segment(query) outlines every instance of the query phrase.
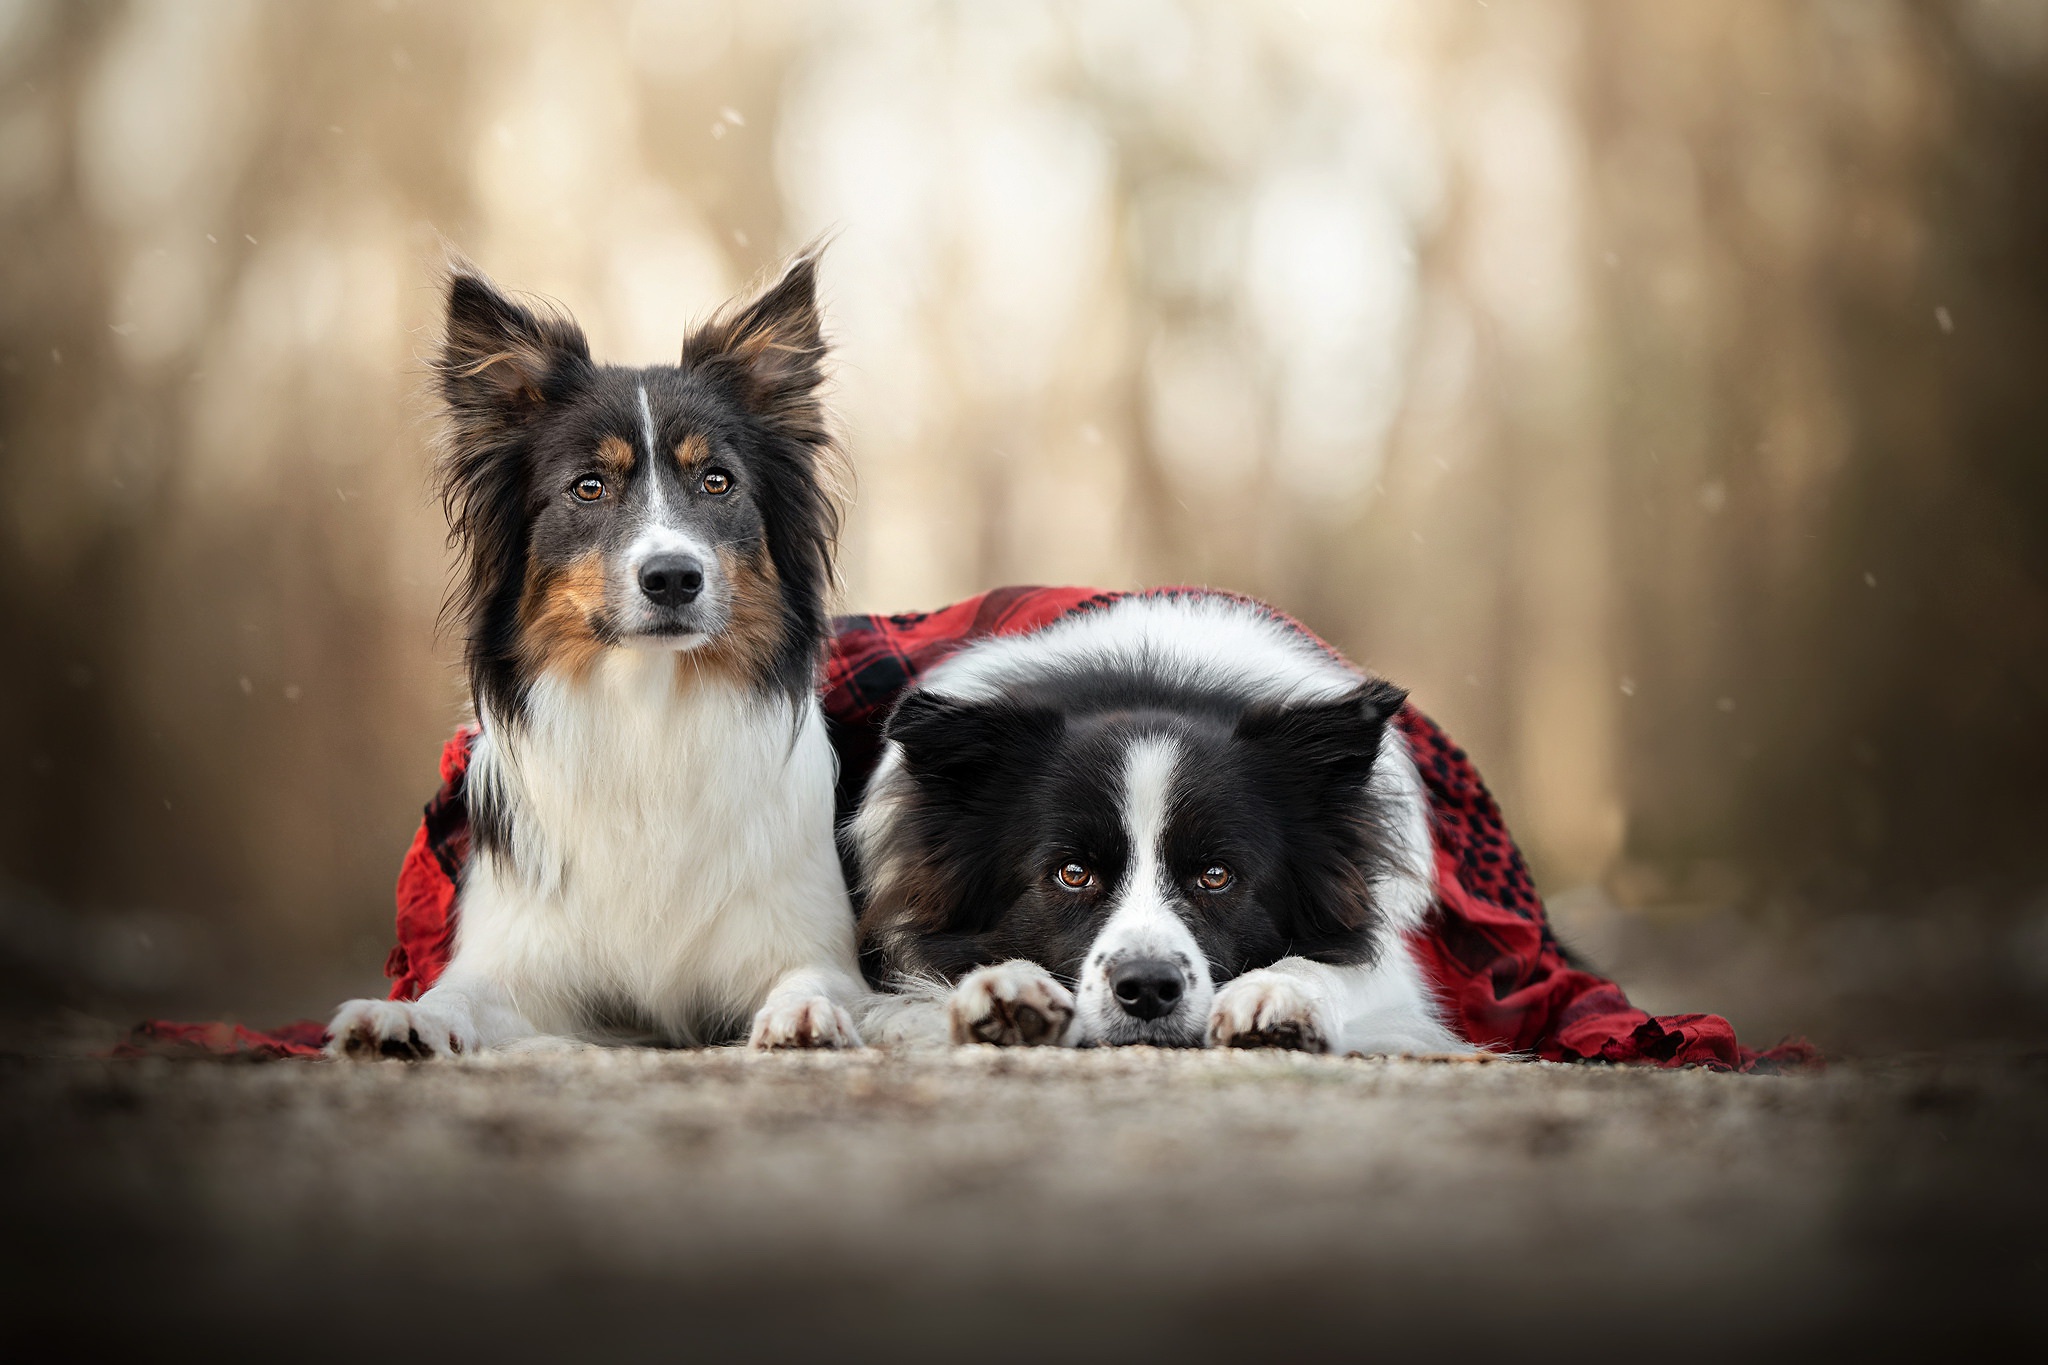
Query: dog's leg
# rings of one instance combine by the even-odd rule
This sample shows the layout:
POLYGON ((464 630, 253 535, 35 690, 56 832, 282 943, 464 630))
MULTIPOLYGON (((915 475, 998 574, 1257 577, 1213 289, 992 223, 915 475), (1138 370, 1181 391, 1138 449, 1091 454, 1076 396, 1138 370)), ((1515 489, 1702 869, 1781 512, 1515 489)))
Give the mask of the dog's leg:
POLYGON ((1069 1039, 1076 1006, 1073 995, 1039 964, 1020 959, 973 970, 958 982, 946 1002, 947 1031, 953 1044, 985 1043, 1000 1046, 1064 1045, 1069 1039))
POLYGON ((839 972, 824 968, 802 968, 786 974, 771 990, 753 1020, 748 1046, 757 1049, 857 1048, 864 1045, 847 1006, 858 1001, 864 992, 860 985, 839 972))
POLYGON ((415 1002, 361 999, 343 1003, 330 1024, 328 1051, 331 1056, 366 1059, 389 1058, 411 1059, 459 1054, 535 1036, 537 1032, 512 1003, 508 993, 493 981, 451 970, 415 1002))
POLYGON ((948 988, 942 984, 920 982, 891 992, 870 994, 863 1003, 858 1020, 862 1036, 871 1045, 890 1049, 909 1048, 943 1048, 950 1045, 947 1007, 948 988))
POLYGON ((999 1046, 1072 1046, 1073 995, 1035 962, 1016 960, 972 971, 952 987, 939 980, 915 980, 900 984, 888 993, 869 995, 861 1015, 861 1030, 871 1043, 888 1048, 941 1048, 958 1044, 984 1043, 999 1046))

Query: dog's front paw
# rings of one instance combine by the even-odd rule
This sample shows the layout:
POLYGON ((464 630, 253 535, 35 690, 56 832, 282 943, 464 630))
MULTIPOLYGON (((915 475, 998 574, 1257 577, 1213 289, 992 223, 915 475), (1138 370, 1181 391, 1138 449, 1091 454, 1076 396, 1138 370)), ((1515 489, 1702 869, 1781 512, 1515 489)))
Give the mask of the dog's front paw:
POLYGON ((410 1060, 436 1056, 451 1056, 473 1048, 475 1041, 458 1021, 440 1011, 414 1002, 362 999, 344 1003, 329 1025, 328 1055, 338 1057, 373 1060, 383 1058, 410 1060))
POLYGON ((1065 1036, 1076 1009, 1073 995, 1038 964, 1020 959, 974 970, 958 983, 946 1003, 950 1036, 955 1044, 985 1043, 1000 1046, 1058 1045, 1065 1036))
POLYGON ((863 1044, 849 1013, 823 994, 782 1001, 771 1001, 756 1013, 748 1045, 755 1049, 827 1049, 860 1048, 863 1044))
POLYGON ((1234 979, 1217 992, 1207 1025, 1210 1046, 1248 1048, 1274 1048, 1315 1052, 1328 1052, 1337 1028, 1326 1007, 1303 983, 1278 972, 1257 969, 1234 979))

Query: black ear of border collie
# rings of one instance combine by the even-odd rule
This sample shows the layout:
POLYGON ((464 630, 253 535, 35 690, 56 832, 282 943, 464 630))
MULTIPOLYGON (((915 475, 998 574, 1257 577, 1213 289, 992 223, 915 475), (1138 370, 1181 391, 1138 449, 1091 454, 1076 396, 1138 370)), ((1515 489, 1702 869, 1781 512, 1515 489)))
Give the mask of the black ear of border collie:
POLYGON ((1299 703, 1270 703, 1248 709, 1237 726, 1237 738, 1250 743, 1284 748, 1292 760, 1337 779, 1361 780, 1368 774, 1378 754, 1386 723, 1406 701, 1407 691, 1383 680, 1373 679, 1336 699, 1299 703))
POLYGON ((1058 735, 1064 724, 1058 712, 1043 708, 1021 706, 1005 701, 968 702, 914 690, 901 700, 885 727, 885 737, 900 744, 910 771, 957 788, 1008 766, 1003 759, 1021 753, 1040 754, 1058 735))
POLYGON ((562 316, 536 312, 506 297, 481 275, 460 270, 449 277, 446 328, 439 368, 443 395, 465 434, 478 426, 497 432, 519 426, 546 404, 568 397, 591 378, 592 368, 587 341, 574 322, 562 316))
POLYGON ((842 478, 838 452, 820 395, 827 351, 817 298, 817 250, 801 254, 767 291, 716 316, 689 336, 682 349, 681 366, 720 387, 755 428, 754 454, 768 466, 768 478, 760 483, 766 539, 781 585, 785 615, 783 639, 771 668, 774 684, 796 697, 813 689, 827 632, 826 609, 840 519, 836 490, 842 478))
POLYGON ((1373 957, 1374 884, 1388 867, 1387 817, 1369 784, 1389 720, 1406 701, 1406 691, 1382 680, 1370 680, 1338 698, 1293 704, 1277 703, 1250 708, 1238 723, 1237 738, 1260 757, 1268 789, 1288 808, 1293 845, 1287 867, 1290 891, 1274 903, 1295 954, 1324 962, 1359 963, 1373 957))
POLYGON ((476 696, 501 708, 516 706, 517 688, 510 645, 525 568, 525 462, 530 423, 549 405, 568 401, 588 385, 594 374, 584 333, 566 317, 529 309, 502 294, 480 275, 460 266, 448 278, 445 338, 435 366, 449 417, 449 439, 436 473, 452 542, 460 550, 461 570, 445 610, 466 620, 469 671, 476 696))
POLYGON ((1018 827, 1017 790, 1004 784, 1020 770, 1020 758, 1038 760, 1057 739, 1065 723, 1057 711, 1000 700, 968 702, 914 690, 903 697, 883 730, 899 747, 914 794, 893 821, 889 849, 878 865, 859 868, 859 893, 865 901, 859 928, 861 960, 870 980, 882 983, 898 972, 935 972, 934 936, 955 936, 988 927, 974 921, 1013 899, 1020 889, 1006 885, 1013 872, 1001 851, 1006 833, 1018 827))
POLYGON ((683 345, 682 366, 710 372, 723 371, 745 410, 788 437, 814 447, 828 442, 823 409, 815 393, 824 380, 823 362, 827 351, 817 299, 817 256, 813 253, 798 257, 778 281, 754 299, 727 310, 693 333, 683 345))

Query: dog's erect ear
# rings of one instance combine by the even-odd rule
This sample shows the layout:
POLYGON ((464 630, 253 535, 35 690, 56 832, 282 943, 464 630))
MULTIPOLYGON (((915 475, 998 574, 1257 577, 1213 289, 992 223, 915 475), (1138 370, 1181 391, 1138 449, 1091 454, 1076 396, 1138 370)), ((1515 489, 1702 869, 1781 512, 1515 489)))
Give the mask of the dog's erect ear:
POLYGON ((563 401, 589 382, 593 372, 584 335, 566 318, 538 314, 506 298, 478 273, 457 265, 448 279, 446 330, 437 369, 449 420, 449 437, 436 471, 452 538, 462 552, 457 578, 443 611, 466 619, 472 687, 481 702, 509 706, 511 666, 492 642, 500 632, 489 624, 492 613, 510 611, 523 579, 525 501, 521 433, 547 405, 563 401))
POLYGON ((815 689, 819 641, 829 633, 824 610, 832 582, 832 557, 841 518, 837 500, 844 474, 824 404, 820 400, 825 350, 817 301, 817 256, 812 250, 799 257, 771 287, 750 300, 730 306, 690 335, 681 351, 683 371, 716 392, 749 419, 753 429, 749 455, 761 468, 753 484, 763 518, 766 545, 780 581, 787 628, 775 675, 797 695, 815 689))
POLYGON ((1005 701, 966 702, 915 689, 903 698, 885 727, 885 737, 901 745, 909 769, 916 774, 963 786, 1009 771, 1009 757, 1019 754, 1041 755, 1058 737, 1065 723, 1058 713, 1044 708, 1020 706, 1005 701))
POLYGON ((459 436, 490 436, 522 426, 549 403, 562 401, 587 382, 592 372, 587 342, 581 330, 564 316, 538 313, 507 298, 479 274, 460 269, 449 277, 445 336, 439 365, 442 393, 457 422, 459 436))
POLYGON ((1238 740, 1283 756, 1288 764, 1335 781, 1361 781, 1369 774, 1377 756, 1387 723, 1406 701, 1406 691, 1376 678, 1335 699, 1261 705, 1248 710, 1237 725, 1238 740))
POLYGON ((697 330, 685 343, 681 360, 685 368, 700 366, 725 370, 736 384, 738 398, 749 411, 806 443, 823 443, 823 412, 815 394, 824 377, 823 363, 826 351, 817 296, 817 254, 811 251, 798 258, 774 285, 752 300, 739 305, 697 330))

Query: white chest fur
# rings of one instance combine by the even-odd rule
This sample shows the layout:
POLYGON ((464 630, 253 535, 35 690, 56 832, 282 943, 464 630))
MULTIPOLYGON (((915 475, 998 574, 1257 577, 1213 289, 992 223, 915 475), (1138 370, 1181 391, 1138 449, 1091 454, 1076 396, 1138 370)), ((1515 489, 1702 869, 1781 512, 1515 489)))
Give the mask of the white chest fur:
POLYGON ((698 1041, 744 1024, 777 980, 796 967, 823 965, 856 976, 852 917, 832 837, 834 761, 817 701, 766 698, 707 675, 681 683, 673 654, 614 650, 579 683, 550 678, 535 685, 519 724, 487 723, 471 765, 472 799, 504 812, 510 847, 475 857, 462 890, 454 968, 493 979, 531 1024, 547 1032, 579 1032, 605 1016, 637 1021, 671 1042, 698 1041))

